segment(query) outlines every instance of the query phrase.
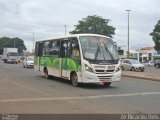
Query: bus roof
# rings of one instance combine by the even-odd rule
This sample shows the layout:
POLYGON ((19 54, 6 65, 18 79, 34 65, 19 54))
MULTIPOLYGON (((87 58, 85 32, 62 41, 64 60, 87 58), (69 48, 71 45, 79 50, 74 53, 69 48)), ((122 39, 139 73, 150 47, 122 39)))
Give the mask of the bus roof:
POLYGON ((86 33, 82 34, 76 34, 68 35, 60 36, 52 37, 44 39, 37 40, 36 42, 44 41, 56 39, 67 38, 74 37, 87 36, 96 36, 103 37, 110 38, 110 37, 102 35, 96 34, 89 34, 86 33))

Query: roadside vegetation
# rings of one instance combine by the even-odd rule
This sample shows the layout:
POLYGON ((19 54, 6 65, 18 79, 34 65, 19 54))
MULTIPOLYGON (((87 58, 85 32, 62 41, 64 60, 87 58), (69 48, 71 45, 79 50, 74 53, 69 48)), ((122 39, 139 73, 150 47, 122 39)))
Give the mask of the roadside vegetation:
POLYGON ((0 38, 0 54, 3 54, 3 48, 15 48, 13 47, 18 48, 18 53, 22 53, 24 52, 22 51, 27 49, 25 45, 23 40, 21 39, 16 37, 16 38, 15 38, 4 37, 0 38))

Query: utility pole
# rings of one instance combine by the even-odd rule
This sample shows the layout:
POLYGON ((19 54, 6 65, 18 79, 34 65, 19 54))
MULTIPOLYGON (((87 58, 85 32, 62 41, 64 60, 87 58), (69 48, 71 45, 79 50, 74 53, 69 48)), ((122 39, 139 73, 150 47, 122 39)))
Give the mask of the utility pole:
POLYGON ((67 26, 65 25, 64 24, 65 30, 65 36, 66 34, 66 30, 67 26))
POLYGON ((128 14, 128 58, 129 56, 129 12, 132 10, 126 10, 128 14))

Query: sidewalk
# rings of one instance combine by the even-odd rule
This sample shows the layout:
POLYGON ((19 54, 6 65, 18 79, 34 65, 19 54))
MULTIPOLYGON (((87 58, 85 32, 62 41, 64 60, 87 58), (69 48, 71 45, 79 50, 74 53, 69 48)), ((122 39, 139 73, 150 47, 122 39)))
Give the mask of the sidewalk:
POLYGON ((160 82, 160 74, 156 73, 151 73, 143 72, 129 71, 122 71, 122 76, 127 77, 137 78, 147 80, 160 82))

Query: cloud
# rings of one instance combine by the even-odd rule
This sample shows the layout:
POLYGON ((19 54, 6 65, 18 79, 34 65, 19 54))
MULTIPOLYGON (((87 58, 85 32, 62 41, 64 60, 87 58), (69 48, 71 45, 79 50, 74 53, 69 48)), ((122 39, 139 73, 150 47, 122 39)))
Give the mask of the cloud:
POLYGON ((138 43, 140 47, 147 46, 154 46, 153 42, 149 34, 153 30, 154 26, 160 18, 160 11, 159 7, 160 1, 158 0, 126 0, 93 0, 69 0, 71 1, 63 0, 24 0, 26 1, 18 0, 13 1, 9 0, 1 0, 0 3, 0 26, 1 30, 0 32, 0 36, 19 37, 25 40, 27 48, 32 48, 33 31, 35 34, 35 39, 39 39, 44 37, 60 35, 64 35, 64 24, 67 25, 67 30, 68 32, 74 29, 74 25, 78 23, 78 21, 90 15, 98 15, 111 20, 110 24, 116 28, 116 34, 113 39, 120 44, 122 43, 127 44, 127 14, 126 9, 131 9, 130 16, 130 38, 131 48, 136 48, 138 43))

